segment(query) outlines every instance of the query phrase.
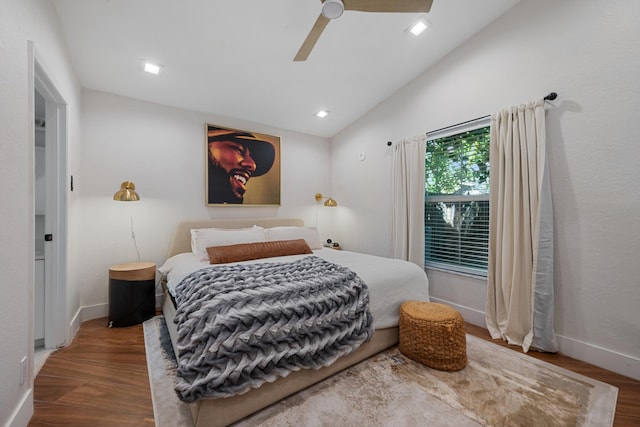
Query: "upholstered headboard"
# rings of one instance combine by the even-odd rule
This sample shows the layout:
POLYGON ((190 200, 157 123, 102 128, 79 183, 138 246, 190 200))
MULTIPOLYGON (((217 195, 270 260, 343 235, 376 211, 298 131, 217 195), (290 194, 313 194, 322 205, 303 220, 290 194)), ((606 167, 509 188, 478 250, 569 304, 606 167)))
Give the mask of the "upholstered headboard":
POLYGON ((297 218, 257 218, 255 219, 217 219, 199 220, 182 222, 177 224, 170 247, 168 256, 170 257, 177 254, 187 252, 191 252, 191 229, 204 228, 216 228, 233 229, 250 227, 254 225, 258 225, 267 228, 279 226, 304 226, 304 220, 297 218))

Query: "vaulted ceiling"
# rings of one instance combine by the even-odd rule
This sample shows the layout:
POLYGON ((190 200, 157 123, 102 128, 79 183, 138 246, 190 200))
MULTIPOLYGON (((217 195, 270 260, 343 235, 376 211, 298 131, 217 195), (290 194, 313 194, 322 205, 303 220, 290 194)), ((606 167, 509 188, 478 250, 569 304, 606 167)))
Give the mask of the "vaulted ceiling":
POLYGON ((319 15, 322 3, 318 0, 54 0, 75 69, 83 87, 176 107, 242 119, 318 136, 331 137, 359 118, 516 4, 520 0, 434 0, 429 13, 374 13, 345 11, 342 16, 330 22, 306 62, 294 62, 293 58, 319 15), (405 30, 420 18, 426 19, 431 25, 420 37, 414 37, 405 30), (160 64, 163 70, 158 77, 142 72, 144 60, 160 64), (320 109, 330 110, 330 114, 322 120, 313 115, 320 109))

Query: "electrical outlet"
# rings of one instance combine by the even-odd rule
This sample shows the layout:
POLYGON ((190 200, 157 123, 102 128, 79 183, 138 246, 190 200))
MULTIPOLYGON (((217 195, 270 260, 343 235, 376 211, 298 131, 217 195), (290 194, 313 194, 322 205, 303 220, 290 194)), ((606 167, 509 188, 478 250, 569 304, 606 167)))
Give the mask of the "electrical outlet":
POLYGON ((21 359, 20 364, 20 385, 23 385, 26 380, 27 376, 27 356, 25 356, 21 359))

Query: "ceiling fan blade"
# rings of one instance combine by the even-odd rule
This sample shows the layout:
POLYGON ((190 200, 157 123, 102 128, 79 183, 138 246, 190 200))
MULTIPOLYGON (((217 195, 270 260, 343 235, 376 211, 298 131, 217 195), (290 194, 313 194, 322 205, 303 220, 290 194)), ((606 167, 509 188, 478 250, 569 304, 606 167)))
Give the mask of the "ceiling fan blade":
POLYGON ((305 61, 308 57, 323 31, 329 22, 329 19, 320 14, 310 32, 305 40, 294 58, 294 61, 305 61))
POLYGON ((369 12, 407 12, 424 13, 429 12, 433 0, 343 0, 345 10, 369 12))

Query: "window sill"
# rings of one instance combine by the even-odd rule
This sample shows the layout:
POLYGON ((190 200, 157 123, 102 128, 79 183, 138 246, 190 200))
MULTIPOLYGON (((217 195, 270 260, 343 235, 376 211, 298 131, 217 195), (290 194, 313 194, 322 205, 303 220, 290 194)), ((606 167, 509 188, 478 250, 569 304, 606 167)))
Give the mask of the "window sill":
POLYGON ((471 278, 473 279, 487 281, 487 275, 468 273, 437 267, 430 266, 426 266, 424 270, 431 270, 449 274, 471 278))

